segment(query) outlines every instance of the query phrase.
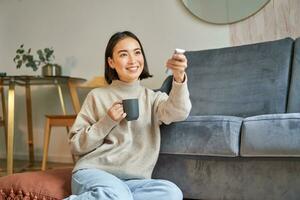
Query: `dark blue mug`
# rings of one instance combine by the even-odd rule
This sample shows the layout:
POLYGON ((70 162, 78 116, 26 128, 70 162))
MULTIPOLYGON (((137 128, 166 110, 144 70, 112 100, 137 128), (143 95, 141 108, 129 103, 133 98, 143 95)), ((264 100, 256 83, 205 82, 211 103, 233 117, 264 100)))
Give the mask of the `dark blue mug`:
POLYGON ((132 98, 134 99, 126 99, 122 100, 123 108, 125 113, 127 114, 125 118, 128 121, 137 120, 139 116, 139 103, 137 98, 132 98))

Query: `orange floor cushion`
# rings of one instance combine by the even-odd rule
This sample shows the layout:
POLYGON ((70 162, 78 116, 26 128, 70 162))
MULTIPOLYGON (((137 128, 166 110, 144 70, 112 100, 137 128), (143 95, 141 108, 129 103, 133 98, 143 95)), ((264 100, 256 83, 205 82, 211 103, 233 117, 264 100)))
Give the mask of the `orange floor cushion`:
POLYGON ((50 200, 58 200, 67 197, 71 194, 71 184, 72 168, 63 168, 61 169, 56 169, 44 171, 30 172, 18 173, 11 175, 0 177, 0 200, 7 200, 5 199, 14 200, 50 200))

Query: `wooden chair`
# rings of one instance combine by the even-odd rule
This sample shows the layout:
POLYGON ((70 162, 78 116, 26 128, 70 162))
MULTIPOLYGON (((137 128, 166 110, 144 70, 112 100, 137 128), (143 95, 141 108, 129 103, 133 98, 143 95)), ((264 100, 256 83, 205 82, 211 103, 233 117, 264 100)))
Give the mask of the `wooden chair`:
MULTIPOLYGON (((66 127, 68 134, 70 128, 73 124, 76 118, 77 114, 80 110, 80 103, 77 91, 78 88, 94 89, 93 88, 106 86, 107 84, 104 78, 105 77, 95 77, 95 78, 82 84, 75 84, 71 82, 67 83, 70 91, 73 108, 76 114, 74 115, 45 115, 46 119, 44 134, 44 135, 43 157, 41 170, 46 170, 47 168, 48 153, 50 138, 51 128, 54 127, 66 127)), ((75 163, 76 159, 74 155, 72 155, 73 162, 75 163)))
POLYGON ((7 132, 6 119, 7 115, 6 111, 5 98, 4 89, 2 84, 2 80, 0 80, 0 94, 1 98, 2 112, 2 116, 0 116, 0 127, 3 127, 4 129, 5 141, 6 147, 7 149, 7 132))

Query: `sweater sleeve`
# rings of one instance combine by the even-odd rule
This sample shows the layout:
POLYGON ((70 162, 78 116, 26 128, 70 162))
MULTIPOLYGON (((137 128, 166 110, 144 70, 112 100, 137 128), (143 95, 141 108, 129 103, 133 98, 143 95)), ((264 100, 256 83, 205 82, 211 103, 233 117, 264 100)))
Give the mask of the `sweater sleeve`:
POLYGON ((154 104, 155 106, 156 114, 160 123, 169 124, 172 122, 180 121, 185 120, 188 116, 190 112, 192 106, 190 101, 188 88, 187 83, 187 77, 185 74, 185 79, 183 83, 179 83, 174 80, 173 79, 172 88, 168 97, 165 93, 160 93, 157 97, 154 104))
POLYGON ((71 147, 71 150, 74 155, 83 155, 87 153, 92 151, 98 147, 103 144, 104 139, 109 133, 118 123, 111 119, 106 113, 102 113, 102 116, 99 117, 98 111, 96 108, 94 96, 92 93, 89 93, 83 104, 81 109, 70 131, 69 136, 69 143, 71 147))

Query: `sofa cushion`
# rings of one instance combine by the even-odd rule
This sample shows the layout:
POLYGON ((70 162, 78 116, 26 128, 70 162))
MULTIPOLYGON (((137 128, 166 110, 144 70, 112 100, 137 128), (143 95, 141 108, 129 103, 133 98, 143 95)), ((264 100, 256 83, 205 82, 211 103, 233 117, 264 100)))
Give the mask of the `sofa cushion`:
POLYGON ((289 114, 275 114, 265 115, 250 117, 245 119, 242 126, 241 139, 241 156, 247 156, 280 157, 300 157, 300 113, 291 113, 289 114))
POLYGON ((160 152, 167 154, 174 154, 197 155, 220 156, 224 156, 231 157, 238 156, 239 148, 240 126, 241 128, 242 118, 230 116, 190 116, 185 121, 173 123, 169 125, 161 125, 161 132, 162 142, 160 152))
POLYGON ((264 114, 285 113, 286 109, 291 60, 293 45, 293 40, 289 38, 279 40, 235 47, 231 47, 218 49, 197 51, 190 51, 185 53, 188 60, 188 66, 187 70, 190 95, 193 107, 190 114, 194 116, 205 115, 223 115, 245 117, 264 114))
POLYGON ((183 192, 186 198, 206 200, 300 200, 300 158, 281 158, 243 157, 225 158, 227 157, 177 156, 164 154, 159 157, 153 173, 153 178, 170 180, 176 184, 183 192))
POLYGON ((0 200, 10 199, 43 200, 56 200, 65 198, 71 194, 71 182, 72 168, 66 168, 64 169, 57 169, 45 171, 33 172, 16 173, 16 174, 0 177, 0 200))
POLYGON ((290 87, 289 93, 288 108, 288 112, 293 113, 299 113, 300 111, 300 38, 297 38, 295 41, 294 50, 293 63, 292 65, 290 87))

